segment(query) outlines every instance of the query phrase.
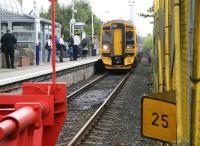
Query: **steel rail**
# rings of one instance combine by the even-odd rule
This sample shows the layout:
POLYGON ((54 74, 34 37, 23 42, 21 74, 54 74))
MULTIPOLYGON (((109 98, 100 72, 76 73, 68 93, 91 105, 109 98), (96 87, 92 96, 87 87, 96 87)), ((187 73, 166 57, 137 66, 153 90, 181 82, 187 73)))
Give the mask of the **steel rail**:
POLYGON ((68 101, 72 100, 73 97, 81 93, 93 85, 100 80, 104 78, 107 74, 108 73, 105 73, 102 75, 90 82, 85 85, 72 93, 71 94, 67 96, 68 100, 68 101))
POLYGON ((69 142, 67 146, 73 146, 78 145, 80 144, 82 139, 84 139, 84 138, 88 132, 94 124, 99 118, 102 114, 106 108, 111 102, 112 100, 119 91, 120 89, 124 84, 130 75, 131 73, 130 71, 120 82, 117 86, 108 97, 104 102, 92 116, 80 130, 70 142, 69 142))

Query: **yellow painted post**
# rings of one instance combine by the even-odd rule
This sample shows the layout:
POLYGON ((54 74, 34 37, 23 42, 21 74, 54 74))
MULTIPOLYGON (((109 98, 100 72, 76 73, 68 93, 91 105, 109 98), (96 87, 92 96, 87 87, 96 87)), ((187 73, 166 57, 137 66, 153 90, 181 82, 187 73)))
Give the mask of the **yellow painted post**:
POLYGON ((193 93, 192 91, 193 99, 193 110, 192 120, 193 118, 192 125, 192 145, 195 146, 199 146, 200 144, 200 32, 200 1, 198 0, 195 1, 195 5, 194 28, 194 32, 193 55, 193 68, 192 79, 191 79, 193 83, 193 93))
POLYGON ((181 92, 181 74, 180 69, 181 65, 180 60, 181 62, 180 51, 180 1, 178 0, 174 0, 174 20, 174 26, 175 34, 174 32, 175 38, 175 68, 176 74, 175 72, 176 84, 176 97, 177 103, 176 101, 177 109, 177 143, 180 144, 184 141, 183 124, 183 115, 182 111, 181 92))
POLYGON ((161 46, 161 42, 159 38, 158 40, 158 52, 157 50, 158 54, 158 82, 159 92, 162 92, 163 90, 163 76, 162 63, 162 59, 161 46))
POLYGON ((185 127, 183 126, 187 124, 183 124, 188 122, 186 121, 184 121, 184 116, 188 116, 186 115, 184 115, 184 104, 182 98, 183 98, 181 94, 181 85, 182 87, 181 80, 181 62, 180 49, 181 51, 180 44, 180 1, 178 0, 174 0, 174 26, 175 34, 174 32, 175 38, 175 43, 174 41, 175 47, 175 69, 176 87, 176 93, 177 117, 177 143, 180 145, 184 145, 187 140, 187 133, 184 132, 184 129, 188 127, 185 127))
POLYGON ((157 37, 158 38, 157 36, 158 34, 156 29, 158 17, 158 10, 159 6, 158 8, 159 2, 158 4, 159 0, 154 0, 154 42, 153 55, 154 59, 153 57, 152 59, 154 63, 153 64, 153 69, 154 85, 154 92, 158 92, 159 88, 158 77, 158 66, 157 68, 158 64, 158 60, 156 54, 157 54, 158 46, 157 41, 158 41, 157 37))
POLYGON ((169 5, 168 0, 165 0, 165 88, 166 86, 165 90, 167 91, 171 90, 170 89, 169 81, 170 82, 169 76, 170 72, 169 71, 170 64, 169 60, 170 62, 169 57, 170 53, 169 52, 169 25, 168 21, 169 11, 169 7, 168 9, 169 5))

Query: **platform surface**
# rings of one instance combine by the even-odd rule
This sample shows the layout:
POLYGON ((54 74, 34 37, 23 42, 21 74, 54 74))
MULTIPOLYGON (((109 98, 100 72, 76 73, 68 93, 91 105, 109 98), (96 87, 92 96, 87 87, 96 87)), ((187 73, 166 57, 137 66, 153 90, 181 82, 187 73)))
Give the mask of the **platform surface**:
MULTIPOLYGON (((23 67, 18 67, 15 69, 0 69, 0 86, 15 82, 29 78, 31 78, 45 74, 51 73, 52 71, 51 63, 43 63, 45 64, 23 67)), ((59 70, 67 69, 82 65, 90 63, 95 62, 99 59, 100 59, 100 56, 91 56, 83 59, 79 59, 76 61, 69 61, 69 58, 66 58, 63 63, 59 62, 56 62, 56 71, 61 71, 59 70)))

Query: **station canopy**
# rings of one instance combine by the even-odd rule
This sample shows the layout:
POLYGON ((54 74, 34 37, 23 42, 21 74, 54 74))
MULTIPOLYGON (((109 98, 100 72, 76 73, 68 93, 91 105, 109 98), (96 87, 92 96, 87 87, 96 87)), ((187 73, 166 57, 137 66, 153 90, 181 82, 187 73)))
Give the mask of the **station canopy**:
POLYGON ((21 0, 0 0, 0 11, 0 15, 2 15, 1 13, 8 12, 16 14, 22 15, 23 13, 22 7, 20 3, 21 3, 21 0))

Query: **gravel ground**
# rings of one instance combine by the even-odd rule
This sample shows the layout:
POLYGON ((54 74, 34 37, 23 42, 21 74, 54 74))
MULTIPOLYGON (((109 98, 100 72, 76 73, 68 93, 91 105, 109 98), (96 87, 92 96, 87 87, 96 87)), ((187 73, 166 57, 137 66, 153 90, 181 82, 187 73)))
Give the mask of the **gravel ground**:
MULTIPOLYGON (((57 145, 55 146, 66 146, 69 142, 82 127, 92 115, 99 107, 103 102, 105 99, 113 90, 124 76, 125 75, 118 75, 112 76, 114 75, 108 75, 103 79, 99 82, 95 84, 90 88, 86 91, 77 96, 74 97, 68 104, 68 116, 63 127, 59 137, 57 141, 57 145)), ((75 90, 83 85, 89 81, 87 79, 87 82, 81 82, 76 85, 74 84, 73 90, 70 85, 69 89, 72 91, 75 90)), ((93 80, 92 78, 89 80, 93 80)))
POLYGON ((113 126, 109 133, 104 145, 107 146, 138 146, 152 146, 156 145, 154 140, 147 139, 141 136, 140 126, 141 112, 141 97, 142 97, 144 93, 149 93, 152 86, 149 84, 150 80, 150 74, 151 68, 145 63, 140 63, 133 73, 132 74, 129 79, 125 84, 123 88, 118 95, 118 96, 122 97, 124 96, 126 100, 124 100, 123 107, 120 108, 120 111, 118 117, 115 121, 113 126))

